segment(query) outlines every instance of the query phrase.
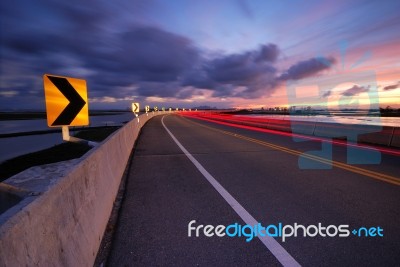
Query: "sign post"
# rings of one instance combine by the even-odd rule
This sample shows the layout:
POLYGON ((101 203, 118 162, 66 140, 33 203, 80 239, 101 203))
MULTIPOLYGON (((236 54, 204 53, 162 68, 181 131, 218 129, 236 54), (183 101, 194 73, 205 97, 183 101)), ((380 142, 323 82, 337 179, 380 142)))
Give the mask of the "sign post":
POLYGON ((140 109, 139 107, 140 107, 139 103, 135 102, 133 103, 132 104, 132 112, 134 113, 138 113, 140 109))
POLYGON ((91 146, 93 146, 97 143, 69 136, 69 126, 84 126, 89 125, 88 102, 86 81, 81 79, 45 74, 43 77, 45 96, 47 120, 48 127, 62 127, 62 135, 64 141, 86 143, 91 146))
POLYGON ((137 113, 139 112, 140 108, 139 108, 140 106, 138 102, 134 102, 133 104, 132 102, 132 112, 133 112, 135 117, 136 117, 138 121, 139 123, 139 118, 137 113))

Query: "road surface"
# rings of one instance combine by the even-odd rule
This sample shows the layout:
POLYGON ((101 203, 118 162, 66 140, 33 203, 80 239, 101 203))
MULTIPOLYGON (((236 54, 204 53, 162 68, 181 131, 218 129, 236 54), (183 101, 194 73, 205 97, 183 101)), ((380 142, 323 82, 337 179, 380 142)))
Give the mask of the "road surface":
MULTIPOLYGON (((114 239, 113 246, 108 262, 109 266, 288 266, 394 266, 400 264, 400 166, 399 156, 382 153, 379 164, 347 164, 346 147, 333 145, 332 153, 333 167, 327 159, 309 154, 301 156, 304 152, 321 149, 321 141, 294 142, 291 136, 247 130, 173 115, 154 117, 144 128, 135 149, 129 172, 126 190, 114 239), (282 237, 255 237, 247 243, 247 237, 212 236, 208 238, 201 227, 197 238, 195 229, 188 237, 189 223, 194 220, 193 229, 201 225, 254 225, 258 223, 262 225, 288 226, 285 231, 287 235, 295 224, 306 226, 307 235, 313 235, 313 225, 324 227, 332 226, 324 237, 320 235, 304 237, 299 227, 297 237, 287 236, 283 242, 282 237), (348 229, 347 236, 339 237, 339 225, 348 229)), ((361 159, 370 155, 365 149, 355 153, 361 159)))

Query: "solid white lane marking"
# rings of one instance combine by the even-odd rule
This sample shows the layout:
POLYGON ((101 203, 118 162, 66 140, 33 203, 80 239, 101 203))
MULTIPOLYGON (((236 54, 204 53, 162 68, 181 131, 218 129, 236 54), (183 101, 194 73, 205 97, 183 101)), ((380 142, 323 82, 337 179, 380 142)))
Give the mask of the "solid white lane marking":
MULTIPOLYGON (((183 152, 196 167, 225 200, 242 219, 246 224, 253 226, 258 224, 257 220, 251 215, 249 213, 210 173, 197 161, 177 139, 167 127, 164 122, 164 115, 161 121, 163 126, 168 133, 174 141, 183 152)), ((273 237, 267 236, 257 236, 261 241, 269 250, 283 266, 302 266, 276 241, 273 237)))

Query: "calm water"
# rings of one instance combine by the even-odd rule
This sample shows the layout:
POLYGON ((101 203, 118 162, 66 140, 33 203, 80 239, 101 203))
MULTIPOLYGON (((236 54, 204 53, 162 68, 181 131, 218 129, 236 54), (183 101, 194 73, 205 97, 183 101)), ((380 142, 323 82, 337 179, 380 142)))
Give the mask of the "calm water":
POLYGON ((62 137, 61 133, 50 133, 52 134, 35 135, 25 136, 6 138, 0 138, 0 162, 4 161, 11 158, 51 147, 58 144, 62 143, 62 137))
MULTIPOLYGON (((18 120, 4 121, 0 121, 0 134, 9 133, 27 132, 34 131, 46 130, 51 129, 47 125, 46 119, 36 119, 32 120, 18 120)), ((134 117, 133 113, 123 113, 116 115, 94 116, 90 116, 90 126, 95 126, 116 125, 120 124, 123 122, 132 120, 134 117)))
MULTIPOLYGON (((22 155, 44 149, 51 147, 58 144, 62 143, 62 138, 61 133, 53 133, 47 134, 4 138, 0 138, 0 162, 22 155)), ((45 119, 39 119, 35 120, 24 120, 0 121, 0 133, 8 133, 25 132, 43 130, 48 130, 49 128, 45 119)), ((90 126, 121 125, 123 122, 132 120, 134 117, 133 113, 124 113, 122 114, 114 115, 96 116, 90 117, 90 126)), ((73 134, 73 128, 69 131, 73 134)))

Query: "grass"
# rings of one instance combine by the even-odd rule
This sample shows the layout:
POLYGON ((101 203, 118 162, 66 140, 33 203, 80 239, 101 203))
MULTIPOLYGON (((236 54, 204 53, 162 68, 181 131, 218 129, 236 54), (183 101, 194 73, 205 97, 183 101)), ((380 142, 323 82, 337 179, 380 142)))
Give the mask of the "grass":
MULTIPOLYGON (((91 149, 91 147, 85 144, 71 143, 63 143, 52 147, 39 151, 16 157, 17 158, 10 159, 0 164, 0 182, 10 177, 31 167, 46 164, 58 162, 81 157, 83 155, 91 149)), ((100 142, 106 138, 112 133, 120 127, 106 127, 108 128, 89 129, 78 132, 75 136, 82 139, 98 142, 100 142)))

